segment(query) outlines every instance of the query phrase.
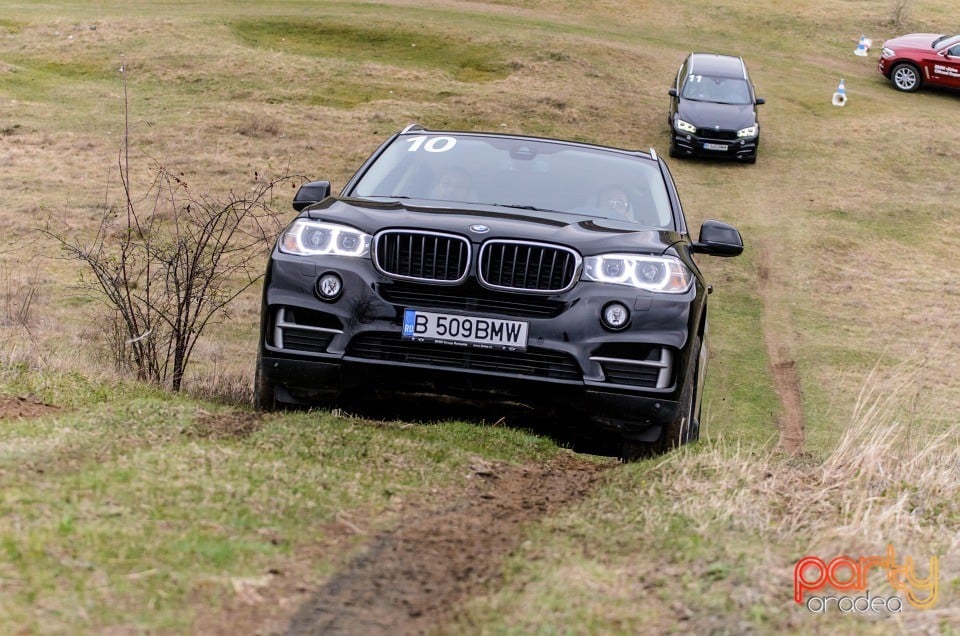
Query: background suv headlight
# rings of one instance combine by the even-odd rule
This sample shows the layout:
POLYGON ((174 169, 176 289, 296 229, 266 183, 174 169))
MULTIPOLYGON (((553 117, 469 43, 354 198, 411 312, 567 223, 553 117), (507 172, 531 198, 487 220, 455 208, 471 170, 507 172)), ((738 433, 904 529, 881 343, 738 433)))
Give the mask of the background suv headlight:
POLYGON ((631 254, 611 253, 584 258, 583 280, 629 286, 644 290, 667 293, 685 293, 690 287, 693 280, 692 273, 678 258, 667 256, 643 256, 631 254))
POLYGON ((679 118, 674 120, 674 124, 675 128, 679 131, 694 134, 697 132, 697 127, 679 118))
POLYGON ((372 236, 349 226, 302 219, 297 219, 283 232, 279 245, 280 251, 290 254, 301 255, 334 255, 360 257, 368 256, 372 236))
POLYGON ((738 138, 749 138, 757 136, 759 128, 758 124, 754 123, 753 125, 739 130, 738 129, 737 134, 738 138))

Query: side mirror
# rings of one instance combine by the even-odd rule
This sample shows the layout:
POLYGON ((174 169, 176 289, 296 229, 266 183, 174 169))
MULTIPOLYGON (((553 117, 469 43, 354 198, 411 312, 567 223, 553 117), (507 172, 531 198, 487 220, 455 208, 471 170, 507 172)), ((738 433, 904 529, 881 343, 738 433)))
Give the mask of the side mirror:
POLYGON ((701 253, 715 256, 728 257, 740 255, 743 250, 743 242, 739 231, 731 225, 715 220, 706 220, 702 224, 698 241, 691 246, 691 250, 696 253, 701 253))
POLYGON ((756 98, 755 103, 756 105, 760 105, 765 104, 765 99, 763 98, 756 98))
POLYGON ((330 195, 331 185, 329 181, 313 181, 301 185, 296 193, 292 203, 293 209, 298 212, 301 211, 308 206, 323 200, 330 195))
POLYGON ((676 88, 670 88, 668 91, 668 95, 672 97, 678 97, 678 92, 676 88))

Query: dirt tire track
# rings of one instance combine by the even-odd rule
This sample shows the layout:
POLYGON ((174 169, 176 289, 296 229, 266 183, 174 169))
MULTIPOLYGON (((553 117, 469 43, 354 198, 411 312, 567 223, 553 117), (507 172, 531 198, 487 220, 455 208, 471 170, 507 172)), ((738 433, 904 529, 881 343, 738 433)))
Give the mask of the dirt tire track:
POLYGON ((0 420, 5 419, 29 419, 43 416, 58 411, 58 407, 44 403, 30 396, 20 396, 0 395, 0 420))
POLYGON ((313 599, 301 607, 290 623, 287 633, 293 635, 323 634, 332 635, 421 634, 449 619, 464 600, 482 591, 499 578, 502 559, 520 544, 524 526, 583 498, 592 489, 605 466, 576 457, 565 453, 546 465, 475 464, 471 468, 470 483, 463 492, 453 494, 456 501, 424 510, 413 510, 405 514, 397 529, 374 538, 368 550, 316 593, 313 599))
POLYGON ((805 428, 801 387, 795 361, 790 354, 788 345, 789 339, 789 321, 776 287, 771 281, 772 269, 772 252, 766 245, 760 244, 759 249, 758 279, 762 304, 761 323, 765 345, 771 365, 771 370, 775 389, 781 404, 781 415, 778 422, 779 436, 778 447, 788 454, 792 455, 802 452, 805 444, 805 428))

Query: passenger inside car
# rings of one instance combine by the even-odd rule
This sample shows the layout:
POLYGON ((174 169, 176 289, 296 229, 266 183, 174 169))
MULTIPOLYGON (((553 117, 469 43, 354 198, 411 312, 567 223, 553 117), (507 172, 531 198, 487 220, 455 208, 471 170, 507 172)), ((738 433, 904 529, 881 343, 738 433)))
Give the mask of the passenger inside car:
POLYGON ((635 220, 633 217, 633 211, 630 199, 625 189, 617 185, 612 185, 602 189, 598 197, 598 205, 599 209, 612 217, 627 220, 635 220))
POLYGON ((471 181, 470 175, 464 169, 457 166, 448 166, 442 170, 433 188, 430 198, 441 200, 456 201, 470 201, 471 181))

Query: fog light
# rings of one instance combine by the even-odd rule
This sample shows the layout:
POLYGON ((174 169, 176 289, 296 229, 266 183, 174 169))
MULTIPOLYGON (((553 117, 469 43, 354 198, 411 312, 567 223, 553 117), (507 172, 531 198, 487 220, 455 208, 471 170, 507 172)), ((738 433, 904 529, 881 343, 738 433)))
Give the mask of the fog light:
POLYGON ((601 321, 606 327, 612 330, 620 330, 628 326, 630 315, 629 309, 623 304, 619 302, 611 302, 604 306, 601 315, 601 321))
POLYGON ((316 285, 316 290, 321 299, 327 301, 332 301, 339 297, 342 292, 343 286, 343 282, 339 275, 332 273, 325 273, 318 278, 316 285))

